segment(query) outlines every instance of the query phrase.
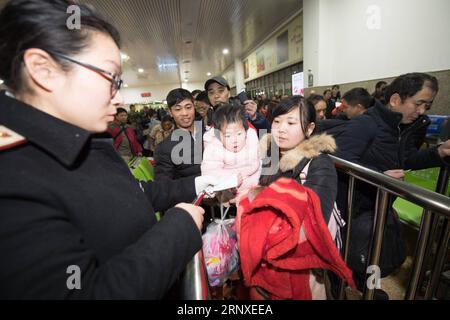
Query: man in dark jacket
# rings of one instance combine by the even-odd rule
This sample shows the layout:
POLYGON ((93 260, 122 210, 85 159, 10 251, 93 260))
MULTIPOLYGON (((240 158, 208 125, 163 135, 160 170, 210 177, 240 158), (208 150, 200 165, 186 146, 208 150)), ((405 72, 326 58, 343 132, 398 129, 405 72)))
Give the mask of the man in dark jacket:
POLYGON ((156 147, 155 154, 155 180, 165 177, 173 180, 186 177, 193 177, 202 175, 200 167, 202 159, 203 147, 203 128, 202 121, 195 121, 195 114, 194 99, 189 91, 180 88, 171 91, 167 97, 167 102, 170 114, 173 118, 177 127, 172 134, 156 147))
POLYGON ((391 83, 386 89, 386 106, 378 103, 363 115, 350 122, 338 140, 338 156, 350 161, 361 164, 374 170, 382 172, 394 178, 402 178, 404 174, 403 170, 412 169, 416 170, 431 167, 443 165, 443 158, 450 155, 450 141, 432 148, 418 151, 413 142, 413 134, 429 124, 424 114, 431 106, 438 91, 437 78, 421 73, 413 73, 400 76, 391 83))
MULTIPOLYGON (((350 161, 399 179, 404 177, 404 170, 411 169, 415 170, 443 165, 450 154, 450 140, 439 146, 424 150, 418 150, 414 143, 415 133, 429 123, 423 114, 430 108, 438 91, 438 83, 435 77, 421 73, 412 73, 403 75, 395 79, 386 89, 385 95, 387 103, 386 107, 379 102, 364 114, 351 120, 345 127, 344 131, 337 138, 338 151, 337 156, 350 161)), ((373 221, 376 193, 376 189, 365 184, 357 184, 354 207, 355 215, 352 228, 352 240, 349 263, 359 277, 363 280, 367 258, 367 248, 373 221)), ((382 251, 380 267, 382 276, 386 276, 402 264, 405 257, 405 249, 400 236, 398 223, 393 214, 388 214, 386 235, 382 251)), ((345 210, 345 204, 341 203, 340 208, 345 210)))
POLYGON ((367 90, 363 88, 358 87, 350 90, 343 95, 342 99, 342 103, 344 106, 344 112, 339 114, 333 119, 328 119, 317 121, 316 132, 326 132, 336 138, 342 133, 344 133, 345 125, 349 123, 348 120, 352 119, 365 113, 375 102, 367 90))

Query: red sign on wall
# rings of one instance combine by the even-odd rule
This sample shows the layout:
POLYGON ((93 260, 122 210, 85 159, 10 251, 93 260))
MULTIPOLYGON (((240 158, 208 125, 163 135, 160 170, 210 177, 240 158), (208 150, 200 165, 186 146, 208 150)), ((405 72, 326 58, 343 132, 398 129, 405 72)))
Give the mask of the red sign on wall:
POLYGON ((145 93, 141 93, 141 97, 145 97, 143 98, 147 97, 151 97, 151 93, 149 92, 143 92, 145 93))

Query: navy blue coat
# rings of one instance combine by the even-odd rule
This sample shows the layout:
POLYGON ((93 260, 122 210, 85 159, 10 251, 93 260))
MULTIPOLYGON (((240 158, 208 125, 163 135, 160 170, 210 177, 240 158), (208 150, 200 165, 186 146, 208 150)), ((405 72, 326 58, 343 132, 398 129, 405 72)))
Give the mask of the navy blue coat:
POLYGON ((425 150, 418 150, 415 144, 415 134, 420 131, 429 124, 429 119, 425 116, 421 116, 413 123, 401 129, 400 124, 402 118, 402 114, 390 110, 385 106, 378 102, 374 107, 370 108, 366 113, 351 120, 346 124, 342 134, 336 137, 337 147, 338 145, 337 156, 352 162, 358 163, 377 171, 382 172, 394 169, 411 169, 416 170, 425 168, 441 166, 444 162, 440 157, 437 151, 437 147, 433 147, 425 150))
MULTIPOLYGON (((338 149, 337 156, 352 162, 357 163, 379 172, 396 169, 419 169, 440 166, 444 163, 438 153, 436 147, 418 151, 416 144, 417 137, 429 123, 429 118, 423 115, 410 125, 401 126, 402 114, 392 111, 377 101, 375 106, 371 108, 364 114, 344 123, 341 134, 335 135, 338 149)), ((357 182, 355 186, 354 205, 353 203, 354 213, 352 224, 352 231, 349 255, 349 265, 362 280, 365 272, 368 250, 372 228, 376 198, 376 188, 365 183, 357 182)), ((382 248, 380 264, 381 272, 383 277, 389 274, 403 263, 406 256, 406 247, 400 232, 398 218, 391 212, 387 215, 385 238, 382 248)), ((339 174, 339 190, 337 200, 338 206, 346 217, 347 178, 339 174)))

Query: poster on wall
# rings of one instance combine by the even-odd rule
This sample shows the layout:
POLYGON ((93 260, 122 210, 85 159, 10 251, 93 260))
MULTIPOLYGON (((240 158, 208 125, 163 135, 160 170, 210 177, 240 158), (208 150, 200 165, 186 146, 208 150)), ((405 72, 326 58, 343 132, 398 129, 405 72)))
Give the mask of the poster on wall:
POLYGON ((247 58, 243 63, 244 73, 244 79, 245 79, 249 78, 250 74, 249 71, 249 62, 247 58))
POLYGON ((305 73, 301 72, 292 75, 292 94, 295 95, 300 95, 304 96, 304 74, 305 73))
POLYGON ((257 68, 257 73, 259 73, 265 71, 265 58, 263 50, 260 50, 256 52, 257 68))
POLYGON ((289 60, 289 41, 288 30, 287 30, 279 36, 277 38, 277 64, 281 64, 289 60))

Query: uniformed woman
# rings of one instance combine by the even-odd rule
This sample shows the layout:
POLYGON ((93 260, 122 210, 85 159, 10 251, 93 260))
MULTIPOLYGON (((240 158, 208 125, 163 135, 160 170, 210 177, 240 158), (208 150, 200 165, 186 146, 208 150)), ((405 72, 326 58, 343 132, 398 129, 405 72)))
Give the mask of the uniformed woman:
POLYGON ((162 298, 201 246, 201 229, 204 210, 184 202, 191 202, 199 191, 211 182, 205 177, 145 184, 137 183, 109 141, 96 138, 94 134, 104 132, 123 101, 119 91, 122 83, 119 35, 116 29, 90 9, 80 5, 81 19, 77 19, 66 12, 77 14, 77 10, 67 10, 73 3, 68 0, 11 0, 0 11, 0 76, 10 91, 0 93, 0 299, 155 299, 162 298), (156 223, 154 211, 169 209, 161 221, 156 223))

